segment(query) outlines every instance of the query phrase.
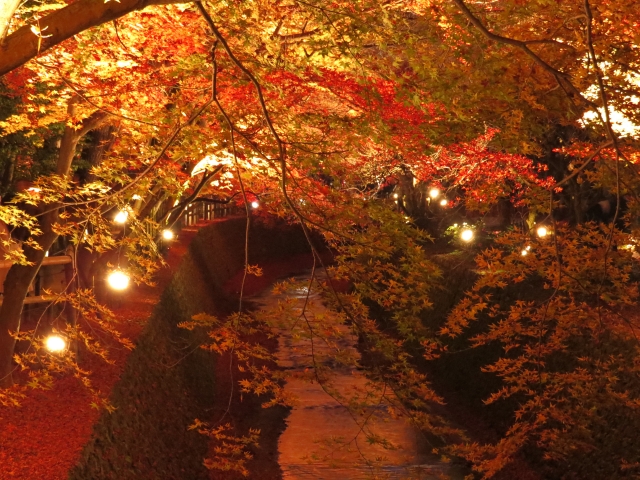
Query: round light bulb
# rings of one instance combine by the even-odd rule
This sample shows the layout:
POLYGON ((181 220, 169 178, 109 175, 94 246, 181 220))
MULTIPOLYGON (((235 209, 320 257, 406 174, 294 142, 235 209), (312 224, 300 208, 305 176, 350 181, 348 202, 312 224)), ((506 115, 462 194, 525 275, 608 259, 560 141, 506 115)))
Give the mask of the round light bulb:
POLYGON ((443 207, 448 205, 448 201, 447 199, 443 199, 440 201, 440 205, 443 206, 443 207))
POLYGON ((115 215, 114 220, 115 223, 122 224, 126 223, 126 222, 128 218, 128 212, 125 210, 121 210, 115 215))
POLYGON ((433 199, 437 198, 440 194, 440 190, 437 188, 432 188, 429 192, 429 196, 433 199))
POLYGON ((473 230, 469 229, 465 229, 463 230, 462 231, 460 237, 463 241, 468 242, 469 242, 473 239, 474 235, 474 234, 473 230))
POLYGON ((251 204, 252 208, 257 209, 259 206, 260 205, 258 201, 253 201, 251 204))
POLYGON ((398 199, 399 196, 398 193, 394 193, 393 196, 394 199, 398 199))
POLYGON ((110 273, 107 279, 109 285, 112 289, 120 291, 126 289, 129 285, 130 277, 122 271, 117 270, 110 273))
POLYGON ((62 337, 56 334, 48 336, 45 340, 45 347, 49 352, 54 353, 59 353, 65 350, 67 345, 65 339, 62 337))
POLYGON ((542 238, 547 236, 548 235, 548 231, 546 227, 542 226, 539 226, 536 232, 538 236, 538 237, 542 238))
POLYGON ((523 249, 521 252, 522 257, 523 256, 526 256, 528 254, 528 250, 527 249, 523 249))
POLYGON ((166 229, 162 231, 162 236, 164 240, 172 240, 174 237, 175 236, 173 231, 169 229, 166 229))

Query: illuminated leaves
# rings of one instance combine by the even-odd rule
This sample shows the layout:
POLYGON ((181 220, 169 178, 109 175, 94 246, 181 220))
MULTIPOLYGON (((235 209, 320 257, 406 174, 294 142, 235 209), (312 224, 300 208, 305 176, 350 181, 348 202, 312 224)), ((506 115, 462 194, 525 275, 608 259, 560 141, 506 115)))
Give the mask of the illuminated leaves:
POLYGON ((248 275, 255 275, 253 276, 259 277, 263 275, 263 271, 261 267, 257 265, 247 265, 247 267, 246 271, 248 275))
MULTIPOLYGON (((621 313, 636 304, 638 297, 638 284, 630 281, 633 260, 629 251, 620 250, 608 251, 610 231, 602 225, 586 224, 570 229, 558 225, 554 240, 547 238, 533 242, 516 231, 497 238, 497 246, 481 253, 477 259, 479 277, 472 290, 451 312, 440 334, 447 336, 465 335, 469 330, 471 322, 479 322, 470 341, 475 348, 499 344, 503 352, 498 360, 483 367, 483 371, 497 375, 504 385, 484 400, 488 405, 511 398, 517 399, 513 422, 505 437, 495 445, 483 447, 469 445, 464 451, 466 458, 475 458, 479 469, 489 475, 504 465, 515 452, 532 442, 543 450, 546 459, 560 460, 580 449, 593 449, 594 441, 587 435, 600 422, 606 422, 605 412, 612 408, 634 409, 638 399, 636 382, 638 363, 629 359, 637 355, 637 325, 621 313), (529 254, 523 257, 520 252, 523 242, 532 242, 529 254), (507 302, 502 292, 518 292, 518 298, 507 302), (495 300, 489 301, 490 293, 495 300)), ((615 243, 629 241, 628 236, 615 230, 613 236, 615 243)))
POLYGON ((254 457, 248 449, 257 446, 260 434, 260 429, 250 429, 247 435, 239 436, 232 433, 232 428, 230 424, 226 424, 213 427, 209 427, 207 424, 196 419, 193 425, 188 428, 195 430, 210 437, 216 442, 216 446, 214 447, 215 457, 205 459, 204 464, 208 469, 212 469, 224 471, 233 471, 238 473, 245 477, 249 476, 249 472, 246 463, 254 457))
MULTIPOLYGON (((216 94, 232 122, 231 130, 215 107, 193 116, 212 97, 212 38, 192 5, 154 6, 77 35, 3 78, 17 107, 0 122, 4 136, 22 134, 39 147, 54 144, 65 125, 78 131, 92 112, 108 112, 115 133, 100 161, 87 167, 88 182, 48 174, 26 148, 15 161, 40 190, 17 194, 14 204, 0 206, 0 220, 13 227, 26 227, 32 235, 23 246, 36 248, 43 227, 25 206, 58 212, 50 232, 68 237, 75 246, 100 253, 121 252, 135 280, 150 283, 161 259, 151 232, 162 222, 147 218, 162 205, 182 205, 207 173, 224 166, 199 193, 221 201, 242 202, 235 164, 249 194, 261 199, 255 216, 271 213, 321 231, 338 259, 330 274, 349 283, 350 291, 332 294, 329 280, 321 286, 338 316, 368 345, 375 361, 372 374, 394 388, 398 401, 389 407, 396 413, 406 407, 422 427, 445 437, 454 432, 429 407, 442 401, 406 350, 420 344, 417 355, 432 360, 447 354, 451 343, 467 340, 473 348, 499 344, 501 357, 483 368, 503 381, 486 403, 515 399, 514 420, 505 437, 492 446, 458 445, 459 451, 490 476, 525 446, 534 443, 555 459, 589 443, 584 437, 602 408, 637 408, 637 353, 633 349, 637 327, 627 314, 639 299, 634 276, 633 249, 611 248, 635 244, 639 231, 630 235, 593 224, 569 228, 561 223, 547 239, 534 239, 523 232, 505 233, 476 258, 477 282, 440 326, 427 321, 446 277, 429 254, 430 238, 388 203, 385 191, 403 175, 417 181, 410 193, 419 193, 432 182, 451 192, 450 207, 489 213, 501 196, 532 218, 562 204, 548 197, 551 189, 582 206, 588 184, 629 195, 629 222, 638 216, 637 148, 629 142, 619 151, 630 159, 615 164, 612 150, 603 150, 595 163, 558 191, 560 177, 581 167, 602 131, 599 126, 580 131, 581 141, 556 148, 545 139, 559 127, 578 129, 585 108, 522 50, 479 36, 453 2, 338 2, 325 9, 320 4, 254 0, 243 2, 207 1, 232 50, 260 81, 272 122, 267 122, 250 81, 218 48, 216 94), (389 313, 385 329, 370 317, 371 304, 389 313), (116 208, 131 212, 124 228, 111 223, 116 208), (281 164, 271 128, 283 139, 286 153, 281 164), (194 173, 195 165, 209 167, 194 173)), ((531 51, 570 77, 581 93, 591 89, 596 77, 587 57, 583 6, 575 2, 469 2, 481 21, 497 34, 527 42, 531 51)), ((254 316, 239 313, 224 319, 200 315, 179 326, 209 330, 208 350, 234 356, 246 376, 239 380, 243 392, 272 393, 274 403, 285 403, 277 375, 259 362, 273 360, 270 352, 250 337, 257 332, 273 336, 273 325, 288 324, 298 339, 310 338, 291 304, 284 302, 275 311, 254 316)), ((637 121, 638 22, 634 2, 594 2, 595 50, 607 77, 612 105, 637 121)), ((225 430, 197 425, 221 442, 221 460, 211 460, 207 466, 246 473, 246 448, 255 436, 231 437, 225 430)), ((342 333, 321 317, 316 337, 331 346, 336 365, 358 364, 348 350, 335 348, 342 333)), ((107 313, 91 300, 67 297, 93 324, 114 335, 107 313)), ((86 332, 68 332, 99 356, 102 346, 86 332)), ((26 263, 15 242, 3 237, 9 259, 26 263)), ((331 377, 328 367, 304 373, 308 379, 331 377)), ((260 266, 247 265, 247 274, 260 276, 260 266)), ((32 386, 46 386, 47 376, 32 380, 32 386)), ((48 33, 33 25, 33 34, 43 39, 48 33)), ((79 149, 74 166, 86 161, 79 149)))

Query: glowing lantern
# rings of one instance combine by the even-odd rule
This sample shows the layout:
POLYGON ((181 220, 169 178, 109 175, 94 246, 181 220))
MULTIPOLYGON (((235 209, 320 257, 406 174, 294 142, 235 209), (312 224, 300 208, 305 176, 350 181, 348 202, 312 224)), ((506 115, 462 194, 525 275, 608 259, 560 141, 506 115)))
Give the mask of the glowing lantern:
POLYGON ((447 199, 443 199, 440 201, 440 205, 444 207, 448 205, 448 201, 447 199))
POLYGON ((437 188, 433 188, 429 191, 429 195, 432 199, 436 199, 440 194, 440 190, 437 188))
POLYGON ((547 236, 548 235, 548 231, 546 227, 542 226, 539 226, 536 232, 538 236, 538 237, 542 238, 547 236))
POLYGON ((129 213, 125 210, 121 210, 115 215, 114 220, 115 223, 122 224, 126 223, 129 213))
POLYGON ((130 277, 123 272, 119 270, 114 270, 116 271, 111 272, 107 278, 108 283, 111 288, 115 290, 121 291, 125 289, 129 286, 130 277))
POLYGON ((259 206, 260 205, 258 201, 253 201, 251 204, 252 208, 257 209, 259 206))
POLYGON ((394 199, 398 199, 399 196, 398 193, 394 193, 393 196, 394 199))
POLYGON ((59 353, 64 351, 67 346, 66 342, 64 338, 58 335, 53 334, 46 338, 44 343, 45 347, 49 352, 54 353, 59 353))
POLYGON ((172 240, 175 236, 173 231, 169 229, 166 229, 162 231, 162 236, 164 240, 172 240))
POLYGON ((469 242, 473 240, 474 234, 473 230, 467 228, 467 229, 462 230, 460 237, 464 242, 469 242))

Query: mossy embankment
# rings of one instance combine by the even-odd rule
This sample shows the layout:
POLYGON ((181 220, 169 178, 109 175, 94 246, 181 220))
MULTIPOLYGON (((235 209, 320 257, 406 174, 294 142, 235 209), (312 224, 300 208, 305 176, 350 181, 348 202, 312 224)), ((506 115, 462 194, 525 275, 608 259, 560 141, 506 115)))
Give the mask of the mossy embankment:
MULTIPOLYGON (((69 475, 69 479, 205 479, 209 474, 202 462, 208 451, 208 438, 188 428, 196 418, 208 420, 218 400, 228 395, 217 377, 221 369, 216 367, 216 358, 210 353, 197 347, 206 340, 205 332, 181 330, 177 324, 190 319, 192 315, 204 312, 219 316, 227 314, 236 305, 236 297, 225 292, 224 286, 244 265, 245 219, 237 218, 216 222, 201 229, 193 239, 180 266, 162 295, 126 364, 123 374, 113 390, 109 399, 116 409, 113 413, 104 412, 94 428, 92 439, 84 448, 81 459, 69 475)), ((299 228, 253 222, 249 237, 249 262, 253 263, 281 258, 308 250, 304 236, 299 228)))

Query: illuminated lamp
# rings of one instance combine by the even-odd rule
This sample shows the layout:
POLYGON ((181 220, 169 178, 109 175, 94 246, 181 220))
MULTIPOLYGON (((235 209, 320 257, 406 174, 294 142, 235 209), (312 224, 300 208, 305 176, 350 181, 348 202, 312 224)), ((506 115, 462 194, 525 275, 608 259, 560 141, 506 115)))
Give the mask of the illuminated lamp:
POLYGON ((64 338, 58 335, 52 334, 46 338, 44 343, 45 347, 49 352, 54 353, 60 353, 64 351, 67 347, 67 343, 64 338))
POLYGON ((126 223, 129 213, 125 210, 121 210, 115 215, 114 219, 114 223, 122 224, 126 223))
POLYGON ((468 229, 463 229, 460 235, 460 238, 465 242, 469 242, 473 240, 474 234, 473 230, 466 228, 468 229))
POLYGON ((110 273, 107 278, 107 282, 112 289, 119 291, 125 290, 129 286, 130 278, 127 274, 119 270, 115 270, 110 273))

